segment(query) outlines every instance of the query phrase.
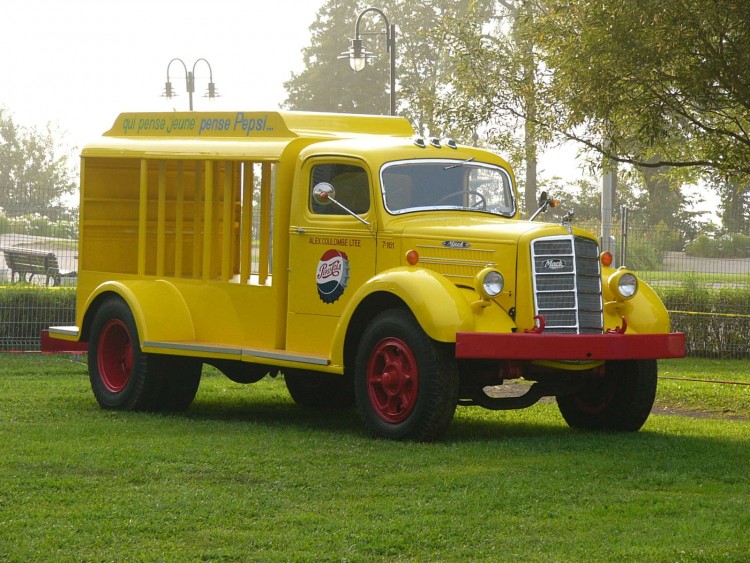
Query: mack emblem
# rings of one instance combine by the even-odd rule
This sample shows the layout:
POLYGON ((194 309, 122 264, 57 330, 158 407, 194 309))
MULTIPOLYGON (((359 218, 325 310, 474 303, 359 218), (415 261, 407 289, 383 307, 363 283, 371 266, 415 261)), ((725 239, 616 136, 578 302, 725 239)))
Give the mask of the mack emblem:
POLYGON ((558 270, 566 268, 566 261, 559 259, 548 259, 543 262, 542 267, 545 269, 554 270, 558 270))
POLYGON ((456 241, 448 240, 442 242, 442 246, 446 247, 447 248, 468 248, 470 247, 470 243, 462 241, 456 241))

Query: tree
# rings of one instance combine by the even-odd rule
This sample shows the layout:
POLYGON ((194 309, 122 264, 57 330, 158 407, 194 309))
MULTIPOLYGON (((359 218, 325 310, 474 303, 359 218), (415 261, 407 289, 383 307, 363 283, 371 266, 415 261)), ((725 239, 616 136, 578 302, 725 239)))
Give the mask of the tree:
POLYGON ((537 17, 536 40, 543 50, 551 94, 557 103, 556 122, 547 124, 565 136, 582 143, 617 161, 635 164, 645 168, 676 167, 703 167, 741 176, 750 175, 750 37, 750 11, 745 0, 716 0, 710 4, 699 0, 554 0, 537 17))
MULTIPOLYGON (((311 45, 302 51, 306 69, 298 73, 292 73, 291 79, 284 84, 288 94, 284 106, 290 109, 309 111, 327 111, 374 114, 387 113, 388 99, 386 90, 387 62, 384 56, 374 60, 367 70, 356 74, 351 70, 348 60, 337 57, 349 47, 349 40, 352 36, 356 18, 362 4, 357 0, 328 0, 318 12, 316 21, 310 26, 311 36, 311 45)), ((386 48, 382 44, 383 54, 386 48)))
POLYGON ((501 140, 510 145, 523 146, 512 130, 525 127, 524 152, 517 150, 513 153, 527 164, 526 200, 532 202, 533 140, 540 146, 553 139, 578 141, 591 152, 601 153, 600 161, 633 163, 649 181, 645 183, 655 205, 648 210, 667 209, 666 222, 675 212, 684 213, 678 188, 680 180, 697 180, 711 168, 736 176, 734 183, 742 184, 742 176, 750 173, 750 86, 746 69, 750 67, 750 14, 743 0, 721 0, 709 10, 702 0, 499 0, 495 27, 483 26, 481 32, 462 32, 460 19, 454 27, 457 49, 463 54, 458 74, 464 97, 463 108, 457 113, 466 119, 500 128, 499 121, 511 127, 501 140))
POLYGON ((63 197, 74 192, 76 184, 67 154, 60 154, 62 150, 58 144, 56 132, 49 126, 44 133, 17 125, 7 110, 0 108, 0 206, 8 217, 34 213, 50 217, 50 212, 61 206, 63 197))
POLYGON ((725 233, 733 233, 750 235, 750 182, 746 181, 742 182, 738 181, 736 177, 713 174, 710 179, 716 185, 721 196, 721 205, 719 209, 725 233))
POLYGON ((447 24, 448 33, 458 55, 454 82, 456 94, 453 112, 457 119, 473 124, 476 129, 485 129, 489 143, 509 152, 514 163, 524 162, 525 178, 519 182, 523 187, 527 216, 534 212, 536 205, 538 152, 551 140, 550 132, 541 125, 552 118, 546 114, 554 105, 547 100, 543 68, 533 32, 540 5, 536 0, 498 0, 495 13, 489 14, 484 10, 460 14, 447 24))
MULTIPOLYGON (((383 21, 373 14, 366 15, 361 22, 360 30, 366 49, 374 55, 362 72, 353 73, 347 60, 337 58, 348 49, 357 16, 368 4, 357 0, 328 0, 319 11, 316 20, 310 27, 312 36, 310 46, 303 51, 305 70, 295 74, 285 84, 288 94, 285 107, 298 110, 383 114, 388 113, 388 84, 389 60, 386 51, 383 21)), ((489 13, 490 0, 473 1, 429 0, 418 2, 411 0, 386 0, 379 5, 397 28, 397 113, 408 118, 421 134, 462 136, 467 132, 449 119, 440 119, 440 109, 452 95, 453 53, 439 22, 465 12, 470 4, 479 4, 477 10, 489 13)))

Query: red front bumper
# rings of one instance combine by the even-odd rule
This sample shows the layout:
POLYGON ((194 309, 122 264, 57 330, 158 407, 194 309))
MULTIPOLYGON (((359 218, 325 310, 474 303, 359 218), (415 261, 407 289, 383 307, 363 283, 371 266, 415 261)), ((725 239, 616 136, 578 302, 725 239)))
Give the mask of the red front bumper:
POLYGON ((650 359, 677 358, 685 356, 685 337, 683 333, 656 334, 559 334, 515 333, 507 334, 485 333, 456 333, 456 358, 461 359, 536 360, 598 361, 605 360, 650 359))

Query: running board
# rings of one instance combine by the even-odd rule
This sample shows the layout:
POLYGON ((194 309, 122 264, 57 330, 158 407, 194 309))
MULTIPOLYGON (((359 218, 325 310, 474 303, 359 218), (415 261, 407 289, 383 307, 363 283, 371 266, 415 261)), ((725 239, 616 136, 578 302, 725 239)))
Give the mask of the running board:
POLYGON ((167 351, 177 351, 188 352, 198 355, 204 355, 211 357, 261 363, 265 361, 280 362, 291 362, 311 365, 326 366, 330 365, 329 359, 321 356, 314 356, 291 353, 283 350, 278 350, 243 348, 205 343, 143 341, 142 346, 143 351, 149 353, 163 353, 167 351))

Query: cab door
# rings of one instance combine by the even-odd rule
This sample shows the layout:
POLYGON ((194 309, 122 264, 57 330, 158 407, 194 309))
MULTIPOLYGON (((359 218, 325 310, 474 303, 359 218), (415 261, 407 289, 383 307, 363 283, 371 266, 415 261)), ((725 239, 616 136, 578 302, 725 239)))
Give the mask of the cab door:
POLYGON ((374 275, 376 266, 376 235, 374 198, 372 175, 364 163, 355 159, 316 157, 304 162, 293 199, 290 220, 289 301, 287 331, 287 350, 329 357, 333 335, 339 318, 357 289, 374 275), (326 184, 331 196, 339 205, 329 200, 314 197, 313 191, 319 184, 326 184))

